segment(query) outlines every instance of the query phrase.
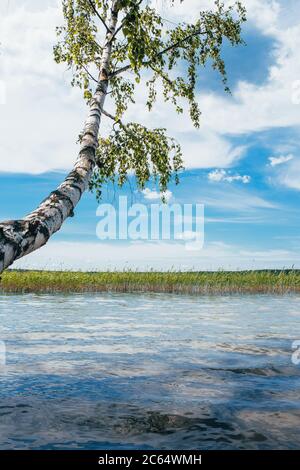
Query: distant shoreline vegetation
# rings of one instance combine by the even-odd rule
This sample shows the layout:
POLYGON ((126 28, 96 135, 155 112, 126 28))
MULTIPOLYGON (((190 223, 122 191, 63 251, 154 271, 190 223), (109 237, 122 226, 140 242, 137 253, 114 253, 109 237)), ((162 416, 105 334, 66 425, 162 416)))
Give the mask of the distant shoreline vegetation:
POLYGON ((214 295, 242 293, 249 294, 280 294, 300 292, 300 270, 284 270, 235 271, 195 272, 178 272, 174 271, 162 272, 153 271, 143 272, 129 270, 125 271, 88 272, 54 271, 8 270, 2 274, 0 285, 0 293, 60 293, 117 292, 142 292, 214 295))

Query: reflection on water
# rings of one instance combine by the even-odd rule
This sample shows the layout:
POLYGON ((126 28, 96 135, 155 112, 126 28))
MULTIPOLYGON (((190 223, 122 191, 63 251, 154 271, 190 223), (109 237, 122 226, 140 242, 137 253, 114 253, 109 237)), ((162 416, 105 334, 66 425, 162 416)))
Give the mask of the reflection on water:
POLYGON ((237 449, 300 448, 300 366, 293 365, 291 358, 293 341, 300 338, 300 296, 273 297, 269 296, 199 297, 147 294, 105 294, 88 295, 29 295, 0 297, 0 340, 5 341, 7 353, 7 367, 0 366, 0 449, 7 449, 78 449, 193 449, 237 449))

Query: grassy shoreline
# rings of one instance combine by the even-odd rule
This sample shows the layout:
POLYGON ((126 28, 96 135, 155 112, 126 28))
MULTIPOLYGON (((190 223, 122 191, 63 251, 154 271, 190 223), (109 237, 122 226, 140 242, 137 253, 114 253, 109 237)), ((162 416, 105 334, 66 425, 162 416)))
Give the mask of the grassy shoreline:
POLYGON ((126 271, 122 272, 113 271, 109 272, 82 272, 60 271, 35 271, 9 270, 2 274, 0 285, 0 293, 73 293, 96 292, 147 292, 189 294, 224 294, 245 293, 250 294, 267 293, 280 294, 300 292, 300 270, 272 270, 228 272, 224 271, 210 272, 157 272, 153 271, 147 272, 126 271))

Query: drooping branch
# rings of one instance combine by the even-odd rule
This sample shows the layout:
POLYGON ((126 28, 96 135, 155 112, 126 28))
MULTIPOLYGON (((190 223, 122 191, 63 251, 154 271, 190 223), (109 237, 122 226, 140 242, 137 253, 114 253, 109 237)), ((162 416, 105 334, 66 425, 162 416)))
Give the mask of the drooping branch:
POLYGON ((100 139, 100 144, 97 150, 97 165, 90 184, 91 189, 94 189, 98 198, 101 197, 101 191, 102 185, 108 182, 117 182, 121 187, 125 182, 129 182, 128 172, 133 172, 135 176, 137 185, 139 189, 144 189, 146 183, 152 174, 156 178, 161 192, 164 193, 171 179, 175 179, 176 184, 178 181, 178 174, 183 168, 182 154, 180 146, 173 138, 168 136, 165 128, 148 128, 138 123, 134 122, 125 123, 111 115, 110 117, 115 120, 110 137, 100 139))

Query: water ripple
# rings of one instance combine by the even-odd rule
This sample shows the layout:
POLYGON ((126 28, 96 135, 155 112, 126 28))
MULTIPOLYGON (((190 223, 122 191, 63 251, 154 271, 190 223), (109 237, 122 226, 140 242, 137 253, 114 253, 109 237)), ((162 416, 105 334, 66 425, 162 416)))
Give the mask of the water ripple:
POLYGON ((7 362, 0 370, 0 449, 129 449, 140 448, 147 449, 198 448, 241 449, 300 448, 300 366, 293 365, 291 358, 293 341, 300 338, 300 297, 296 295, 282 297, 256 296, 193 297, 163 294, 104 294, 82 295, 0 295, 1 340, 6 342, 7 362))

